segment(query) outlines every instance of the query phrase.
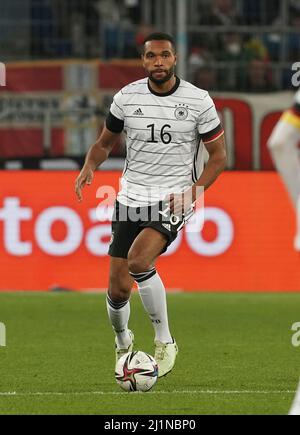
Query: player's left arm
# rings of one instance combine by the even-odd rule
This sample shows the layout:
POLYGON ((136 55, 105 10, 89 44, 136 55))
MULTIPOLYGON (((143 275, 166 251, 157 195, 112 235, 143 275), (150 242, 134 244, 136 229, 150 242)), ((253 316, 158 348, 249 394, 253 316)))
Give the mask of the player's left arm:
POLYGON ((209 156, 207 163, 199 179, 185 192, 181 194, 175 194, 171 196, 170 207, 171 211, 176 214, 179 208, 181 212, 185 212, 189 210, 191 206, 201 195, 217 178, 226 166, 226 152, 224 136, 224 131, 216 110, 215 104, 207 92, 205 97, 201 102, 201 108, 202 112, 197 120, 197 129, 201 139, 207 149, 209 156))
POLYGON ((197 189, 197 188, 201 187, 205 190, 215 182, 218 177, 224 170, 226 166, 227 161, 225 141, 223 130, 221 133, 214 141, 204 142, 205 148, 208 150, 209 158, 203 171, 200 177, 197 181, 192 187, 192 198, 193 202, 196 201, 201 193, 201 189, 197 189), (200 193, 196 192, 199 190, 200 193))
POLYGON ((227 161, 224 132, 220 125, 218 137, 209 141, 204 143, 209 155, 209 158, 203 171, 199 179, 188 190, 181 194, 174 194, 170 196, 170 209, 172 213, 180 215, 182 213, 186 213, 207 188, 214 183, 214 182, 225 168, 227 161))

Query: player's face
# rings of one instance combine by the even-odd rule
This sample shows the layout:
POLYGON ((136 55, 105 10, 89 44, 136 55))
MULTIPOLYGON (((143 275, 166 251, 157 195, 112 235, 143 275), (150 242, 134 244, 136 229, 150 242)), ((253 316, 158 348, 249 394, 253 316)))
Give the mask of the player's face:
POLYGON ((175 68, 176 62, 176 56, 172 45, 170 41, 156 40, 152 41, 146 41, 144 52, 142 56, 143 65, 149 77, 153 82, 157 84, 161 84, 169 80, 173 76, 175 68))

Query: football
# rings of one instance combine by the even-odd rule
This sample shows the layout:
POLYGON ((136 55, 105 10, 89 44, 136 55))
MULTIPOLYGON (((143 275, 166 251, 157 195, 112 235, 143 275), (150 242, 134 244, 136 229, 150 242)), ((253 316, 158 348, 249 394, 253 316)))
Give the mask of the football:
POLYGON ((150 355, 142 351, 136 351, 132 352, 129 352, 121 357, 116 364, 115 371, 115 377, 117 382, 123 390, 129 392, 136 391, 145 392, 150 390, 155 384, 158 378, 158 367, 154 358, 150 355))

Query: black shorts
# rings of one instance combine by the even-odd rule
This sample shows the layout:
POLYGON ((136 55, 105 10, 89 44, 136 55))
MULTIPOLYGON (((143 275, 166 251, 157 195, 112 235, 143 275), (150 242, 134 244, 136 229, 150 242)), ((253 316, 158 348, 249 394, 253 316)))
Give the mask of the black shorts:
POLYGON ((167 207, 167 203, 162 201, 152 206, 135 208, 126 206, 116 201, 112 221, 112 235, 108 253, 110 256, 115 257, 127 258, 128 252, 133 242, 139 233, 145 228, 149 227, 154 229, 163 234, 166 238, 166 244, 161 253, 165 252, 170 244, 176 239, 178 232, 184 225, 186 221, 185 216, 179 217, 172 215, 166 211, 167 207))

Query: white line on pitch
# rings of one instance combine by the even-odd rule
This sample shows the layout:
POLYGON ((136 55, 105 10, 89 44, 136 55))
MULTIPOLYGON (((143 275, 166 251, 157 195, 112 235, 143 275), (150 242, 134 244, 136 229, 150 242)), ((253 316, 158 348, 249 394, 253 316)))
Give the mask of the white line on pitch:
MULTIPOLYGON (((244 390, 227 390, 222 391, 216 390, 175 390, 173 391, 151 391, 146 394, 149 395, 155 395, 162 394, 169 395, 179 394, 210 395, 240 395, 244 394, 269 395, 296 394, 296 391, 291 390, 275 391, 266 391, 244 390)), ((8 396, 12 397, 21 396, 61 396, 72 395, 76 396, 93 395, 123 395, 127 393, 123 392, 105 392, 101 391, 81 392, 74 392, 69 392, 0 392, 0 396, 8 396)), ((145 394, 143 393, 136 392, 132 393, 132 392, 129 394, 145 394)))
POLYGON ((289 415, 300 415, 300 383, 299 381, 298 391, 297 389, 296 395, 291 408, 289 412, 289 415))

